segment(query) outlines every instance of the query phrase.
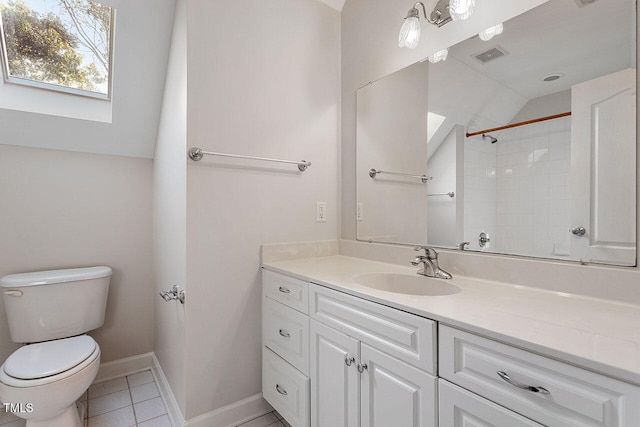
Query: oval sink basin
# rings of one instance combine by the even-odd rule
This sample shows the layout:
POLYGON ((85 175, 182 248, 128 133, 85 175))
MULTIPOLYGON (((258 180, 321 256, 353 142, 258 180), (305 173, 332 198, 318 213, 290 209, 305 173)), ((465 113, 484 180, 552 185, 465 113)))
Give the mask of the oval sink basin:
POLYGON ((460 288, 446 280, 427 277, 419 275, 412 275, 392 273, 372 273, 355 276, 353 279, 354 283, 367 287, 388 292, 413 295, 432 296, 441 296, 454 294, 460 292, 460 288))

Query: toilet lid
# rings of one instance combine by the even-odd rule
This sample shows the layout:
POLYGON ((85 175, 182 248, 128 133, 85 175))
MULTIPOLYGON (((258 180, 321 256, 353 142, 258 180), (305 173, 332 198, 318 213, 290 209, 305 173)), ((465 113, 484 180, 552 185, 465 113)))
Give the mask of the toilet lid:
POLYGON ((12 354, 4 363, 4 370, 9 376, 20 379, 37 379, 55 375, 73 368, 85 360, 95 351, 97 344, 90 336, 83 335, 75 337, 39 343, 23 346, 12 354))

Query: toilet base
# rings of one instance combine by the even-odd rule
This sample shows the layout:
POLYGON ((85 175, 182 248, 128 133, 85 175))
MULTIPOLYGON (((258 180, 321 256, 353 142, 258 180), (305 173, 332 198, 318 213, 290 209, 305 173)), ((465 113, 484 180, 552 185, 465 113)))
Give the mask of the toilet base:
POLYGON ((62 413, 56 417, 45 420, 38 420, 28 419, 25 427, 82 427, 83 425, 79 417, 77 409, 75 403, 62 413))

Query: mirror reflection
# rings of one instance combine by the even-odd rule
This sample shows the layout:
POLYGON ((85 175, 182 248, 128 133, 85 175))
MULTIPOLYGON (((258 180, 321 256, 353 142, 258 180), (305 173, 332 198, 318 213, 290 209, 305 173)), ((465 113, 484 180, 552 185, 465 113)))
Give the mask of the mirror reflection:
POLYGON ((449 48, 447 61, 415 64, 357 91, 357 154, 358 240, 430 245, 528 256, 621 265, 635 265, 636 106, 635 5, 627 0, 599 0, 583 5, 579 0, 552 0, 503 24, 503 32, 486 41, 476 36, 449 48), (370 175, 371 170, 399 173, 370 175))

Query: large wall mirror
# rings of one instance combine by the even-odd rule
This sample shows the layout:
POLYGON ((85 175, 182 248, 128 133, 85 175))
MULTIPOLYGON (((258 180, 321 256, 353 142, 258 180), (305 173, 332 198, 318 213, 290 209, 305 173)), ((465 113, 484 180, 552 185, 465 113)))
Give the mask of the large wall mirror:
POLYGON ((504 23, 504 32, 485 42, 476 36, 449 48, 448 58, 440 63, 417 63, 360 89, 357 94, 357 240, 407 244, 419 244, 525 256, 630 266, 636 264, 636 2, 628 0, 551 0, 504 23))

